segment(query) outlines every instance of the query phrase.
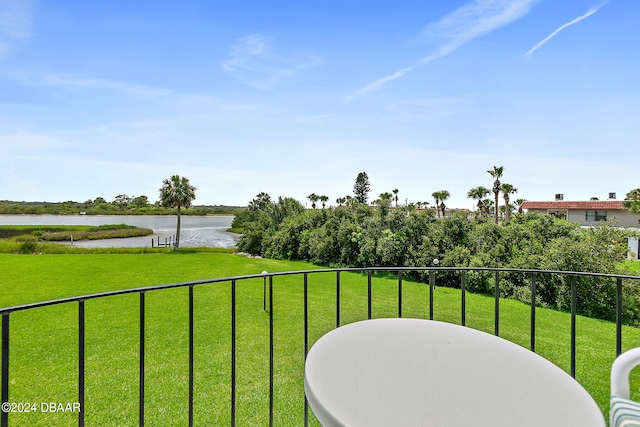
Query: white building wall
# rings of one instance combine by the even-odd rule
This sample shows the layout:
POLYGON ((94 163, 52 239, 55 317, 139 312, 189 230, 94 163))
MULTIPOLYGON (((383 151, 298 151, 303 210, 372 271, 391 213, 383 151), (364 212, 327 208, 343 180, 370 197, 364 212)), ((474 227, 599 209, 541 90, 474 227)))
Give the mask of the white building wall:
MULTIPOLYGON (((625 210, 620 210, 610 211, 607 211, 607 220, 611 220, 615 221, 617 225, 624 227, 640 227, 640 214, 636 214, 625 210)), ((585 226, 590 226, 597 225, 599 221, 586 221, 586 210, 577 210, 573 211, 570 211, 571 222, 578 222, 585 226)))
MULTIPOLYGON (((623 226, 630 227, 640 227, 640 214, 633 213, 626 210, 624 211, 619 211, 611 213, 610 215, 616 220, 623 226)), ((609 217, 609 213, 608 216, 609 217)))
MULTIPOLYGON (((616 210, 612 211, 610 209, 607 213, 607 220, 612 219, 617 221, 617 225, 625 227, 640 227, 640 214, 632 213, 626 210, 616 210)), ((590 226, 597 225, 599 221, 586 221, 586 210, 570 209, 566 211, 567 213, 567 221, 580 224, 584 226, 590 226)), ((545 209, 529 209, 529 211, 545 214, 549 214, 549 210, 545 209)))
POLYGON ((629 237, 628 240, 628 259, 634 260, 638 260, 639 256, 640 248, 638 239, 634 237, 629 237))

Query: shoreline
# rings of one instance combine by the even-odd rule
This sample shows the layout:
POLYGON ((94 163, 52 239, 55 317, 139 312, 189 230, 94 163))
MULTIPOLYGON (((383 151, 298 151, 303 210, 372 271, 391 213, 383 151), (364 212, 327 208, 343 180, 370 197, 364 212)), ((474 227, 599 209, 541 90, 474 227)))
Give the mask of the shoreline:
MULTIPOLYGON (((82 248, 121 247, 156 247, 152 240, 156 243, 159 237, 161 243, 175 236, 176 226, 176 216, 148 215, 143 216, 131 215, 80 216, 28 215, 16 215, 4 216, 0 215, 0 224, 5 225, 42 227, 49 226, 86 226, 117 225, 121 223, 132 226, 152 230, 151 234, 145 236, 135 237, 88 240, 77 240, 73 242, 74 246, 82 248)), ((218 215, 182 216, 180 247, 207 247, 234 248, 239 238, 239 234, 228 231, 234 217, 230 215, 218 215)), ((71 241, 65 244, 72 245, 71 241)))
MULTIPOLYGON (((153 247, 173 247, 172 243, 164 246, 165 241, 173 243, 174 233, 154 232, 153 234, 145 236, 122 238, 87 240, 82 240, 71 242, 55 242, 64 245, 85 248, 107 248, 130 247, 150 248, 153 247), (157 246, 158 239, 163 246, 157 246), (153 240, 154 244, 151 243, 153 240)), ((227 230, 220 230, 221 234, 228 235, 233 243, 233 245, 212 246, 208 245, 189 245, 190 239, 181 239, 181 247, 211 247, 232 248, 236 247, 240 234, 226 231, 227 230)))

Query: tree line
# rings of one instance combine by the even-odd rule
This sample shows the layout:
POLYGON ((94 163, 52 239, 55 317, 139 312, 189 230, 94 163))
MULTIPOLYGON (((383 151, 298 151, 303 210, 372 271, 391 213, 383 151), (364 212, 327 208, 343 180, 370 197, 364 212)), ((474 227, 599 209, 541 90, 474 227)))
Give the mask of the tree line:
MULTIPOLYGON (((250 202, 247 210, 236 215, 232 226, 244 230, 237 245, 240 251, 271 258, 309 261, 317 264, 336 267, 406 266, 425 267, 484 267, 619 273, 621 262, 626 256, 628 231, 616 227, 608 221, 588 230, 553 216, 514 211, 499 216, 497 200, 500 194, 505 195, 505 205, 509 206, 508 192, 493 174, 493 215, 480 208, 472 216, 467 212, 456 212, 444 217, 442 207, 446 195, 440 194, 436 205, 428 209, 411 203, 398 207, 391 193, 378 198, 372 206, 367 202, 369 189, 366 173, 356 180, 353 195, 347 204, 321 209, 307 209, 298 201, 289 197, 271 198, 268 193, 260 193, 250 202)), ((585 315, 611 320, 615 318, 615 287, 595 279, 581 278, 578 288, 578 312, 585 315)), ((563 278, 547 276, 536 282, 538 304, 565 311, 571 306, 570 286, 563 278)), ((525 274, 501 274, 500 291, 502 296, 527 301, 531 298, 529 279, 525 274)), ((640 324, 640 292, 625 286, 625 322, 640 324)), ((493 293, 493 278, 481 273, 470 273, 467 279, 467 290, 483 293, 493 293)), ((450 272, 438 272, 438 284, 459 288, 459 276, 450 272)), ((416 280, 426 279, 423 273, 411 273, 416 280)))
MULTIPOLYGON (((162 206, 160 201, 150 202, 147 196, 129 196, 124 194, 116 196, 114 200, 108 201, 101 197, 83 202, 70 201, 60 202, 29 202, 0 200, 0 214, 27 214, 42 215, 46 214, 55 215, 77 215, 81 213, 88 215, 176 215, 176 208, 162 206)), ((245 207, 218 205, 193 205, 183 210, 183 214, 190 215, 225 214, 232 215, 241 210, 245 210, 245 207)))
MULTIPOLYGON (((519 191, 513 184, 500 182, 504 171, 504 166, 494 166, 492 170, 486 171, 493 177, 494 181, 492 191, 483 186, 474 187, 468 191, 467 197, 476 201, 477 215, 489 215, 493 213, 496 224, 501 217, 508 220, 514 210, 522 211, 521 206, 525 199, 521 198, 515 200, 515 204, 511 203, 511 196, 519 191), (491 191, 494 195, 494 200, 487 198, 491 191), (501 193, 504 199, 504 204, 500 204, 500 197, 501 193)), ((352 206, 368 202, 370 190, 370 182, 366 172, 361 172, 357 176, 353 191, 354 196, 348 195, 336 199, 337 207, 352 206)), ((446 216, 447 208, 445 202, 452 196, 448 190, 440 190, 432 193, 431 196, 435 202, 431 207, 438 216, 446 216)), ((379 197, 371 202, 374 205, 390 202, 397 208, 399 200, 399 191, 396 187, 390 192, 381 193, 379 197)), ((306 197, 311 203, 311 209, 317 209, 319 201, 323 210, 330 198, 325 195, 319 195, 314 192, 306 197)), ((418 209, 430 207, 430 201, 418 201, 411 204, 418 209)))

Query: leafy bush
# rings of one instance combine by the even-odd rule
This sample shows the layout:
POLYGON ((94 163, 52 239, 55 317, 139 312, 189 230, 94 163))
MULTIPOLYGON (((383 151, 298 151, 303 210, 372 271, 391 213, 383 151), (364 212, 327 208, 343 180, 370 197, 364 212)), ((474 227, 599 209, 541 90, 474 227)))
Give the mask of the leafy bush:
MULTIPOLYGON (((594 228, 582 229, 577 225, 551 216, 532 213, 515 214, 509 222, 496 225, 489 217, 480 217, 472 220, 462 214, 436 219, 433 212, 409 207, 391 208, 383 200, 375 209, 363 204, 353 204, 347 207, 306 210, 295 199, 281 198, 274 202, 262 192, 262 198, 252 201, 249 209, 236 216, 233 225, 245 228, 237 247, 242 251, 278 259, 305 260, 324 265, 364 267, 375 266, 435 266, 435 259, 439 266, 512 268, 609 273, 619 273, 621 263, 626 254, 626 238, 629 232, 606 222, 594 228)), ((615 317, 615 284, 591 278, 580 278, 577 285, 578 313, 607 320, 615 317)), ((562 310, 570 309, 571 287, 569 279, 551 275, 536 275, 536 301, 539 305, 562 310)), ((531 298, 532 275, 523 273, 503 273, 499 283, 501 296, 529 302, 531 298)), ((640 290, 629 287, 625 289, 625 322, 640 323, 640 290)), ((494 292, 495 280, 491 274, 474 273, 467 276, 467 288, 472 291, 490 294, 494 292)), ((459 273, 440 271, 437 276, 438 286, 460 287, 459 273)), ((429 274, 414 272, 410 276, 426 281, 429 274)))

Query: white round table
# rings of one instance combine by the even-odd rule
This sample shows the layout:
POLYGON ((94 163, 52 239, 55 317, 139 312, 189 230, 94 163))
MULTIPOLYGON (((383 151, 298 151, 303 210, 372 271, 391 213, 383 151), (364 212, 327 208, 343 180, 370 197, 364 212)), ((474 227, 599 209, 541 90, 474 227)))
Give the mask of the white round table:
POLYGON ((604 417, 594 400, 582 386, 557 366, 531 351, 496 336, 461 326, 434 321, 406 319, 375 319, 345 325, 326 334, 313 345, 307 356, 305 367, 305 390, 310 407, 323 426, 386 426, 426 426, 447 427, 462 426, 575 427, 605 426, 604 417))

